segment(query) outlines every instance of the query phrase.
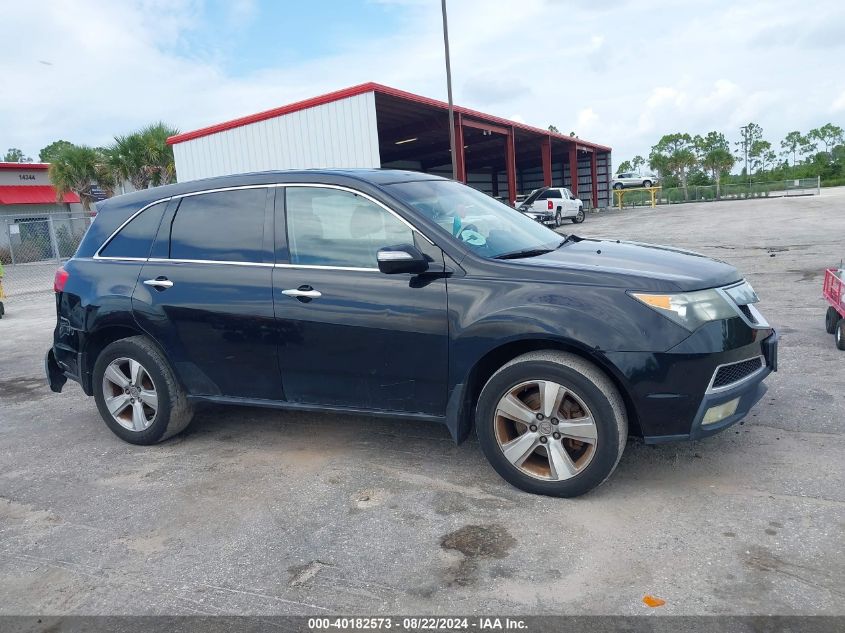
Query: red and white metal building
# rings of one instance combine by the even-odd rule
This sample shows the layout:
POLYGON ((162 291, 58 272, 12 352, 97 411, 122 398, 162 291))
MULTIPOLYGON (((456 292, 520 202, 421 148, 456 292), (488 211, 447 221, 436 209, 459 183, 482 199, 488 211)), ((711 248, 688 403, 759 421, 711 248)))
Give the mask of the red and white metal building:
MULTIPOLYGON (((409 169, 452 176, 447 103, 375 83, 367 83, 171 137, 179 182, 226 174, 282 169, 376 167, 409 169)), ((480 190, 513 202, 516 195, 544 185, 568 187, 589 205, 600 208, 610 204, 611 148, 455 105, 458 179, 480 190)))

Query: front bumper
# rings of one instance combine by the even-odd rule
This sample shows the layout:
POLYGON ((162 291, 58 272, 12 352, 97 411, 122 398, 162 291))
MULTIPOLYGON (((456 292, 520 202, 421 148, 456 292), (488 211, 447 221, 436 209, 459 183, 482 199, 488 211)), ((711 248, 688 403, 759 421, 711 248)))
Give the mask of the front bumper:
POLYGON ((718 433, 743 419, 768 390, 763 382, 777 367, 778 334, 772 328, 753 330, 734 319, 734 323, 726 322, 703 329, 669 352, 656 354, 632 352, 610 353, 606 356, 621 374, 636 420, 636 427, 646 443, 659 443, 698 439, 718 433), (736 382, 715 390, 710 389, 714 374, 721 366, 760 357, 764 358, 760 369, 736 382), (709 409, 737 400, 735 411, 713 423, 704 423, 709 409))

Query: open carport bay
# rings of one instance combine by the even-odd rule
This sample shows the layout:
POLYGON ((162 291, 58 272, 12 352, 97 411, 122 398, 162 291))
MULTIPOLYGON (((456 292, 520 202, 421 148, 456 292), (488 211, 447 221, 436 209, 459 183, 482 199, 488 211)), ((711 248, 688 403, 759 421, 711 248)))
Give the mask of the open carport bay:
POLYGON ((153 448, 123 444, 101 423, 93 403, 73 384, 58 396, 43 385, 41 362, 55 323, 51 295, 32 295, 9 302, 0 332, 0 614, 251 613, 646 613, 645 593, 667 600, 657 611, 668 614, 842 614, 845 601, 845 468, 845 358, 822 327, 821 270, 845 256, 845 192, 829 189, 821 197, 700 204, 592 215, 576 231, 583 236, 610 236, 689 247, 740 266, 762 298, 761 310, 781 330, 780 372, 768 380, 770 390, 743 425, 698 443, 650 447, 631 441, 613 478, 593 493, 576 500, 541 498, 509 488, 487 465, 474 440, 455 448, 444 428, 371 419, 246 409, 204 408, 186 434, 153 448))

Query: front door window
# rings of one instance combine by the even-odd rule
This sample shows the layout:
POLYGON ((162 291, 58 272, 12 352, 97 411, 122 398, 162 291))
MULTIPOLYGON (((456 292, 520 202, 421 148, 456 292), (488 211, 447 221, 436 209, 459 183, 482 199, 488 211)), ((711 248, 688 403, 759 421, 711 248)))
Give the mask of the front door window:
POLYGON ((412 230, 401 220, 367 198, 352 192, 328 188, 306 187, 287 187, 286 194, 287 225, 291 264, 302 265, 377 269, 377 253, 380 248, 393 245, 414 243, 412 230))

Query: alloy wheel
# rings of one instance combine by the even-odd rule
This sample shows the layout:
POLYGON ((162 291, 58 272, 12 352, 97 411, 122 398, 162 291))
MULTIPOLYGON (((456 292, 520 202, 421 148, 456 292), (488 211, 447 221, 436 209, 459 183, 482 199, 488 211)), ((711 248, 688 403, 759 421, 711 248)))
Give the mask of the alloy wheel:
POLYGON ((572 478, 586 468, 596 453, 597 427, 592 413, 582 398, 572 390, 553 381, 535 380, 519 383, 502 396, 496 408, 494 424, 496 440, 506 459, 522 473, 537 479, 549 481, 560 481, 572 478))
POLYGON ((102 386, 105 405, 116 422, 128 430, 138 432, 146 430, 154 422, 158 407, 158 396, 156 387, 149 373, 138 361, 128 358, 117 358, 108 365, 103 376, 102 386))

